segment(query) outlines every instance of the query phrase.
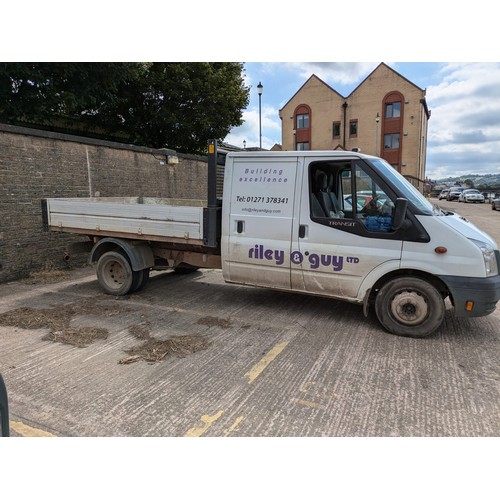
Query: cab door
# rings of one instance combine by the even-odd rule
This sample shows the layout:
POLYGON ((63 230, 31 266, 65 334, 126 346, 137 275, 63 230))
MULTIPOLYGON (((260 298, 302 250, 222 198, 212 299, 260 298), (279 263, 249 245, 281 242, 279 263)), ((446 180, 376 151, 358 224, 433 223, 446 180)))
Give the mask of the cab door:
POLYGON ((260 156, 236 157, 232 165, 230 199, 223 202, 229 204, 227 227, 228 245, 223 247, 224 269, 224 277, 227 281, 283 289, 291 289, 290 272, 290 256, 295 198, 295 190, 297 174, 297 157, 288 155, 268 157, 260 156))
POLYGON ((395 197, 381 182, 367 164, 361 160, 343 159, 326 160, 308 157, 304 166, 300 199, 291 256, 292 288, 317 294, 356 299, 363 279, 375 268, 383 265, 392 270, 399 267, 402 249, 402 240, 391 228, 395 197), (329 205, 325 201, 331 195, 337 202, 329 205), (372 212, 364 207, 371 201, 375 207, 372 212), (325 184, 325 174, 328 180, 325 184))

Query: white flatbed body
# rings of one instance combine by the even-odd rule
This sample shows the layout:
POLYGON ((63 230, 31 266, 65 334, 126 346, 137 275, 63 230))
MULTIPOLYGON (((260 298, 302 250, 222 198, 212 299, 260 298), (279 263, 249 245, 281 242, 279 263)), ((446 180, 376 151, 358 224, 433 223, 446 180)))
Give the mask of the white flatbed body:
POLYGON ((184 200, 165 198, 135 197, 97 197, 95 198, 50 198, 46 200, 47 206, 47 224, 50 231, 77 233, 98 236, 112 236, 153 241, 180 242, 192 245, 203 245, 203 214, 204 202, 200 200, 184 200))

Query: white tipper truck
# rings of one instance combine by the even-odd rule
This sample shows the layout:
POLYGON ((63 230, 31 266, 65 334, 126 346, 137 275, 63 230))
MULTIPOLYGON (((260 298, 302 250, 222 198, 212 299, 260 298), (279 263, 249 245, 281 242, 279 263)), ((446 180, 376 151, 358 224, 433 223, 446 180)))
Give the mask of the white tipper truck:
POLYGON ((329 297, 362 305, 365 317, 370 307, 374 307, 378 320, 388 332, 402 336, 425 337, 441 326, 445 312, 445 299, 449 298, 457 316, 471 317, 488 315, 493 312, 500 297, 500 254, 496 242, 484 232, 457 214, 445 211, 434 205, 390 165, 380 158, 350 151, 229 152, 225 157, 224 182, 222 200, 216 196, 216 169, 224 155, 218 154, 216 141, 208 141, 208 203, 152 198, 78 198, 41 200, 45 230, 84 234, 89 237, 90 261, 95 264, 99 285, 109 294, 122 295, 134 292, 146 284, 151 269, 171 269, 185 272, 201 268, 220 268, 226 282, 329 297))

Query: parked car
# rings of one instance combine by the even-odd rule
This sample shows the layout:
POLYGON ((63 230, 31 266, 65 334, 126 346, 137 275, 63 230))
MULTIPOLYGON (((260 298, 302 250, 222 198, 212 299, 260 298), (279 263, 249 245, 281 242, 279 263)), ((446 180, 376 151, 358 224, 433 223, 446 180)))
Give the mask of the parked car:
POLYGON ((460 202, 471 203, 469 202, 476 203, 484 203, 485 201, 484 195, 479 192, 479 190, 475 189, 464 189, 459 196, 458 201, 460 202))
POLYGON ((447 199, 447 196, 450 190, 448 189, 444 189, 439 193, 438 198, 439 200, 443 199, 447 199))
POLYGON ((447 195, 447 201, 451 201, 458 200, 458 199, 460 195, 465 189, 466 188, 457 187, 459 188, 451 188, 448 194, 447 195))
MULTIPOLYGON (((357 210, 360 211, 372 200, 372 191, 358 191, 357 194, 357 210)), ((382 207, 387 200, 387 195, 381 191, 377 191, 377 206, 382 207)), ((344 195, 344 208, 352 210, 352 194, 344 195)))
POLYGON ((487 203, 491 203, 494 198, 500 197, 500 195, 499 193, 491 192, 483 193, 484 197, 485 195, 485 202, 487 203))
POLYGON ((492 210, 500 210, 500 196, 494 197, 491 201, 492 210))

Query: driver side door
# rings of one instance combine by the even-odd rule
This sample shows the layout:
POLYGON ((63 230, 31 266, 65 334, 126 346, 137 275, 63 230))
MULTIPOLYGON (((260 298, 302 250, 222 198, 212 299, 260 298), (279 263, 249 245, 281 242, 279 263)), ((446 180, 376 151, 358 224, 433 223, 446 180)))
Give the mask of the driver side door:
POLYGON ((292 267, 292 287, 313 293, 353 299, 357 298, 362 280, 377 266, 386 265, 397 269, 401 258, 402 242, 398 234, 391 229, 395 197, 379 181, 368 166, 361 160, 325 160, 308 158, 308 163, 304 165, 298 230, 293 233, 297 236, 293 243, 291 259, 292 267), (338 201, 337 210, 330 209, 335 203, 324 206, 329 194, 338 201), (325 175, 329 180, 325 186, 325 175))

